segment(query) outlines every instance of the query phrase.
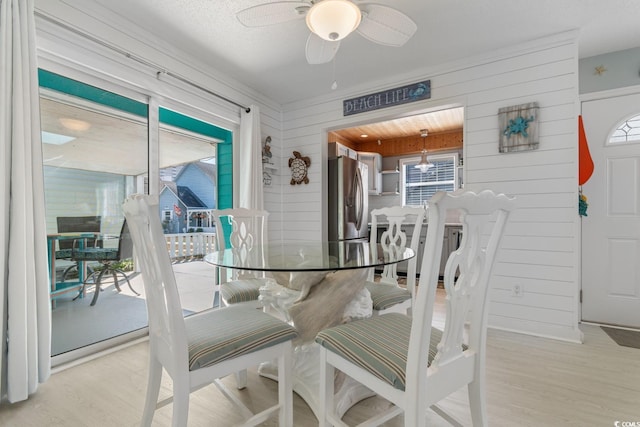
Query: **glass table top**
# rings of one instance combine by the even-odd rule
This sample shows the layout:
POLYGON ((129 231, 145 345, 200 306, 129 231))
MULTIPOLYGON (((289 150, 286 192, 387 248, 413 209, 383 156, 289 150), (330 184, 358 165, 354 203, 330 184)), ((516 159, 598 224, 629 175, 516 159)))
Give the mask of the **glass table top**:
POLYGON ((303 242, 296 241, 292 242, 269 243, 261 246, 255 246, 250 250, 239 248, 226 249, 222 251, 216 251, 205 256, 204 260, 209 263, 220 267, 258 271, 281 271, 285 272, 306 271, 328 271, 356 269, 382 266, 408 260, 416 254, 409 248, 401 249, 395 246, 371 245, 367 242, 357 241, 303 242))

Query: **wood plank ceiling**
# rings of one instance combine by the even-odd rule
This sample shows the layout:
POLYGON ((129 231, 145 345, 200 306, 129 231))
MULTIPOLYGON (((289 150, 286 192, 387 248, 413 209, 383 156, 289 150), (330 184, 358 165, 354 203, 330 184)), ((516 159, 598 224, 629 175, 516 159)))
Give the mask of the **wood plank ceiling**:
POLYGON ((431 146, 426 149, 443 149, 462 148, 462 132, 464 116, 462 107, 458 107, 386 121, 357 126, 333 131, 329 133, 329 141, 337 141, 359 151, 373 151, 380 152, 384 155, 395 155, 405 153, 413 153, 422 149, 421 129, 426 129, 428 133, 426 140, 431 146), (391 144, 397 147, 391 151, 388 150, 391 144))

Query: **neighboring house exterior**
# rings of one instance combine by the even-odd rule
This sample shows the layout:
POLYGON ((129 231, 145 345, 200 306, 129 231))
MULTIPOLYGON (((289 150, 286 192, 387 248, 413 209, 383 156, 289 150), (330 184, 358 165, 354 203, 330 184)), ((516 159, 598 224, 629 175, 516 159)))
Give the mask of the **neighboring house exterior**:
POLYGON ((174 181, 161 181, 159 200, 159 209, 165 233, 181 233, 198 230, 205 231, 213 231, 213 221, 210 212, 216 208, 216 166, 210 163, 194 162, 184 166, 176 176, 174 181))

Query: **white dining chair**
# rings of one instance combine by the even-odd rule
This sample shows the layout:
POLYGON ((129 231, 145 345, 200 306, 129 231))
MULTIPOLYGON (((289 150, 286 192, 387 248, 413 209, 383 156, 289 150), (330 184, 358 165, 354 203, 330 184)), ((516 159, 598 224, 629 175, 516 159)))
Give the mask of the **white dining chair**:
POLYGON ((135 247, 144 285, 149 323, 149 342, 150 354, 147 390, 141 426, 150 426, 156 409, 173 401, 172 427, 187 427, 190 392, 213 383, 236 405, 245 420, 243 425, 252 426, 263 423, 273 414, 278 413, 279 426, 292 426, 292 340, 298 335, 293 327, 261 311, 242 306, 208 310, 183 318, 181 303, 159 216, 157 196, 131 195, 123 205, 123 209, 135 247), (254 415, 222 383, 219 379, 266 361, 278 360, 278 403, 254 415), (173 397, 157 402, 164 368, 171 378, 173 386, 173 397))
POLYGON ((488 288, 497 250, 510 212, 514 206, 514 200, 487 190, 477 194, 472 192, 452 193, 439 192, 432 197, 428 211, 428 227, 419 285, 412 315, 391 313, 352 322, 321 331, 316 338, 321 347, 321 413, 320 426, 344 425, 334 409, 334 370, 340 370, 392 403, 390 408, 374 415, 365 425, 378 425, 404 412, 404 425, 408 427, 425 427, 427 411, 430 407, 454 425, 457 421, 435 404, 462 387, 467 387, 472 422, 474 426, 487 426, 485 402, 485 357, 488 288), (446 294, 446 317, 443 331, 432 327, 433 315, 447 211, 458 208, 463 229, 463 235, 460 247, 449 256, 445 269, 444 282, 446 294))
MULTIPOLYGON (((268 211, 243 208, 231 208, 213 211, 213 216, 216 226, 216 237, 217 249, 221 251, 231 247, 240 251, 239 259, 245 257, 248 263, 250 256, 263 256, 263 252, 253 249, 267 241, 267 223, 269 215, 268 211)), ((217 277, 221 305, 228 306, 241 303, 261 308, 262 303, 259 299, 260 293, 260 288, 266 285, 269 279, 254 272, 235 269, 230 271, 219 266, 217 277)))
POLYGON ((378 242, 386 252, 390 246, 401 252, 410 247, 416 255, 407 262, 406 289, 399 286, 397 269, 398 264, 385 265, 378 281, 374 281, 374 269, 370 269, 370 274, 365 285, 371 296, 373 307, 373 314, 377 315, 390 312, 410 313, 412 301, 415 296, 415 288, 418 253, 421 232, 426 212, 423 207, 394 206, 371 210, 370 248, 376 251, 378 242), (410 242, 408 241, 406 232, 402 227, 411 226, 410 242))

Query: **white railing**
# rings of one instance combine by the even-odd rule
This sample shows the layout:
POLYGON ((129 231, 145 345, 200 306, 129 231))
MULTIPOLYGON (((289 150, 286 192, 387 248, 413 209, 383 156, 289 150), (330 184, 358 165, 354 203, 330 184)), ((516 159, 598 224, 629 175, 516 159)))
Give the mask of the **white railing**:
POLYGON ((164 234, 167 242, 167 248, 171 259, 175 259, 197 257, 201 257, 211 252, 215 251, 216 246, 215 239, 215 233, 209 233, 199 232, 195 233, 164 234))

